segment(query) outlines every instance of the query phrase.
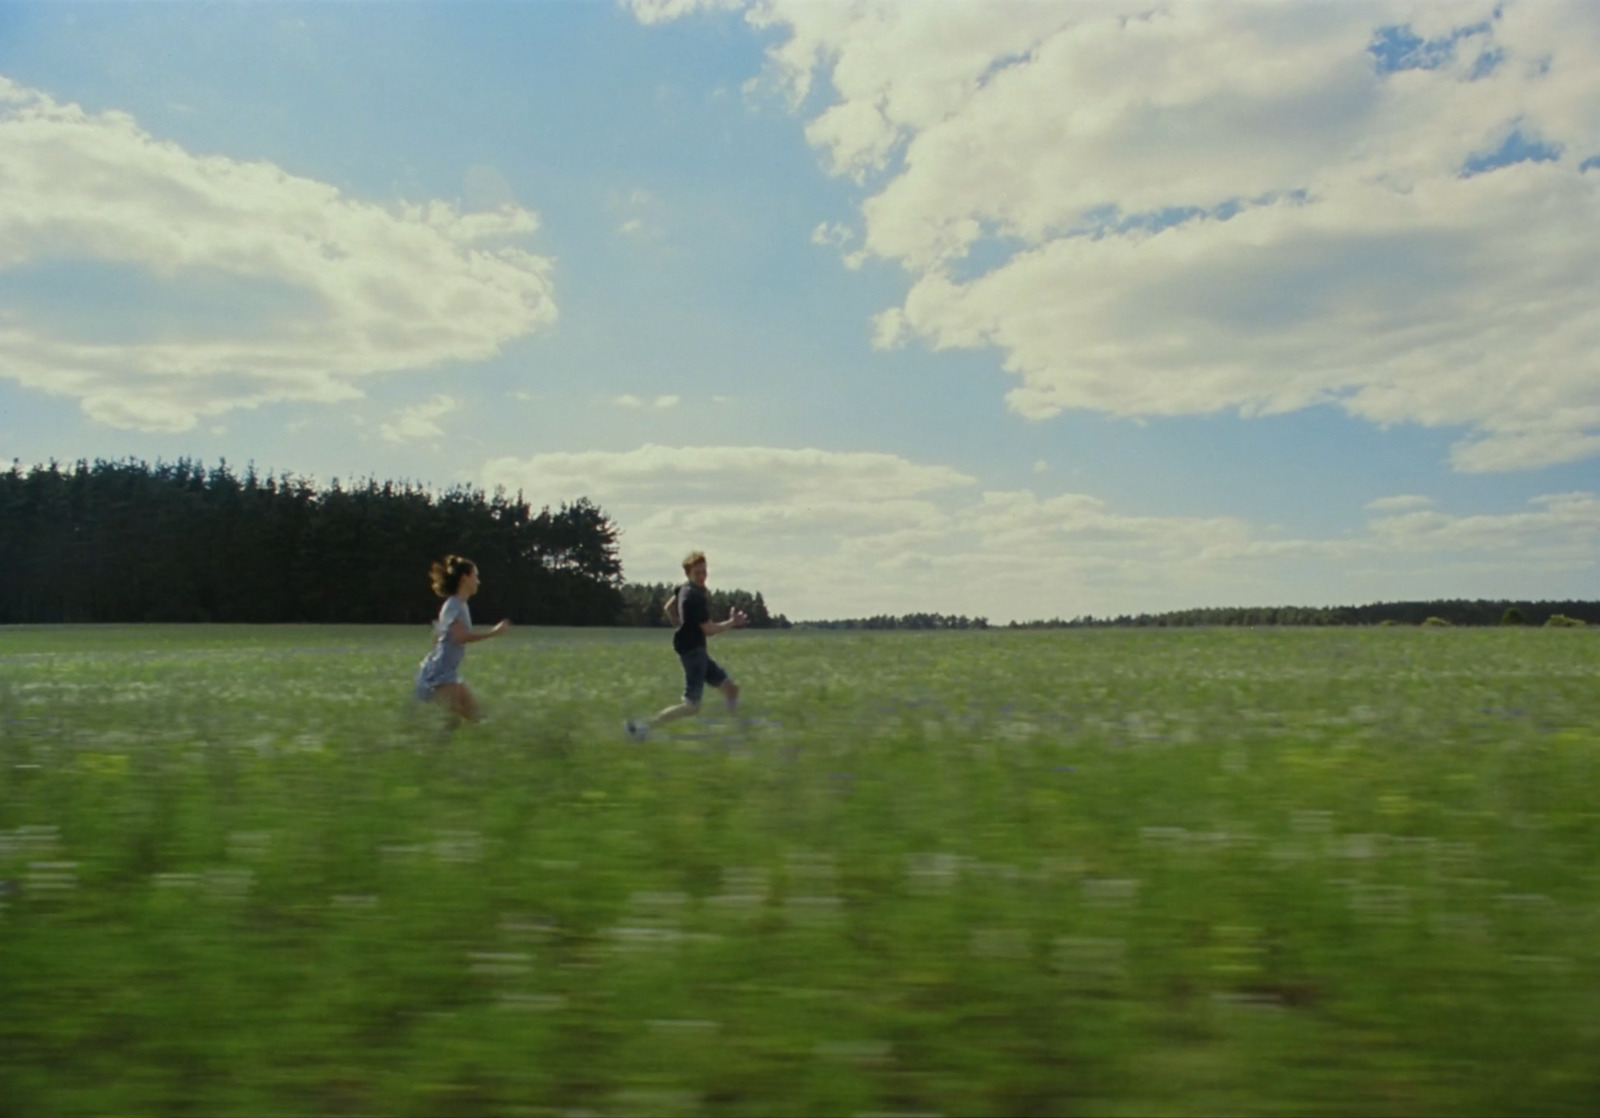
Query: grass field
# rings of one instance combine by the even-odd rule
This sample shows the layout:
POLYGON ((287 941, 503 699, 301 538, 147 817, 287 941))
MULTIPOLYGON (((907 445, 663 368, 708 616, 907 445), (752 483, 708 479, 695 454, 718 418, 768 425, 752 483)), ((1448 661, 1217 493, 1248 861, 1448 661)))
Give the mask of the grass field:
POLYGON ((1600 635, 1542 630, 1105 631, 914 634, 737 634, 712 645, 745 688, 746 703, 640 745, 623 739, 620 721, 670 702, 681 679, 661 633, 527 630, 471 650, 466 669, 490 717, 448 739, 408 694, 426 631, 348 628, 67 628, 0 631, 0 1113, 21 1115, 260 1114, 1596 1114, 1600 1104, 1600 635))

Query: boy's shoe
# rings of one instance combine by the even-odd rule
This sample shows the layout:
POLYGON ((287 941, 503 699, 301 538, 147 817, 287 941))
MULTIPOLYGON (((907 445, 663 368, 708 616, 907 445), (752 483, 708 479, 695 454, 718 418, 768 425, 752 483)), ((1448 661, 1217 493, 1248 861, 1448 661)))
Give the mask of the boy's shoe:
POLYGON ((646 740, 648 736, 648 728, 640 722, 630 719, 624 722, 625 733, 631 740, 638 741, 646 740))

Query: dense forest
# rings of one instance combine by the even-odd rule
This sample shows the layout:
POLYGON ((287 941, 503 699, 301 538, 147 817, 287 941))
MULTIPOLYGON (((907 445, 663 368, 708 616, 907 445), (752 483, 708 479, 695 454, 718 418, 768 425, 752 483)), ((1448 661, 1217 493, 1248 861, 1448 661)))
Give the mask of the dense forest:
POLYGON ((469 556, 479 564, 485 579, 472 607, 479 620, 508 616, 522 623, 579 625, 616 624, 623 608, 622 569, 616 546, 618 530, 598 507, 585 499, 534 512, 524 500, 460 486, 437 494, 417 484, 370 481, 319 488, 306 479, 181 461, 172 464, 98 461, 0 472, 0 622, 308 622, 411 623, 431 620, 439 606, 426 584, 429 564, 449 552, 469 556))
MULTIPOLYGON (((320 488, 307 479, 179 460, 173 464, 101 461, 0 471, 0 623, 87 622, 416 623, 430 621, 439 607, 426 582, 430 563, 451 552, 477 561, 485 579, 472 607, 480 622, 507 617, 524 624, 665 626, 661 605, 674 586, 625 583, 617 549, 618 529, 598 506, 581 497, 555 510, 534 510, 521 498, 461 486, 436 494, 420 484, 366 481, 320 488)), ((742 608, 756 628, 789 627, 786 617, 771 614, 760 592, 715 589, 710 593, 714 617, 742 608)))

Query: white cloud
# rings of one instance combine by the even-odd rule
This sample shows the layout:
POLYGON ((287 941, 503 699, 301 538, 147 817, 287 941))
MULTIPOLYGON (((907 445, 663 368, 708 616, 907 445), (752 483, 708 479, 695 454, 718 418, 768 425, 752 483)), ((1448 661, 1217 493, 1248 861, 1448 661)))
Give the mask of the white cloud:
POLYGON ((648 191, 641 188, 635 188, 625 193, 613 192, 609 199, 609 206, 620 219, 616 228, 619 235, 636 239, 647 239, 652 242, 659 242, 663 232, 663 207, 660 199, 648 191))
POLYGON ((614 398, 612 402, 619 406, 635 409, 649 407, 660 409, 668 409, 677 406, 681 401, 681 397, 677 395, 658 395, 649 400, 634 394, 624 394, 614 398))
POLYGON ((670 21, 698 11, 713 10, 736 10, 743 5, 744 0, 625 0, 640 22, 653 24, 670 21))
MULTIPOLYGON (((1042 420, 1071 407, 1124 416, 1287 411, 1330 401, 1369 421, 1465 428, 1450 460, 1462 472, 1539 467, 1600 454, 1600 176, 1600 7, 1579 1, 1253 5, 1042 2, 1021 4, 763 0, 746 8, 750 24, 788 33, 769 55, 775 78, 810 115, 805 132, 837 172, 866 184, 860 253, 902 265, 912 282, 905 302, 875 317, 877 347, 919 339, 935 348, 997 347, 1017 382, 1007 401, 1021 415, 1042 420), (1472 174, 1505 145, 1538 158, 1472 174), (807 99, 822 76, 832 99, 813 114, 807 99)), ((651 21, 689 13, 703 4, 647 4, 651 21)), ((833 243, 841 226, 823 222, 811 239, 833 243)))
POLYGON ((457 410, 460 405, 452 396, 440 394, 423 403, 397 410, 393 421, 380 425, 380 434, 383 439, 392 442, 403 442, 442 438, 445 432, 435 421, 457 410))
POLYGON ((1381 512, 1391 512, 1407 510, 1431 506, 1433 501, 1423 495, 1407 495, 1398 495, 1376 499, 1368 503, 1365 507, 1369 510, 1381 512))
MULTIPOLYGON (((113 426, 185 431, 201 417, 281 400, 333 401, 359 396, 361 378, 392 371, 492 357, 504 343, 555 321, 548 261, 514 246, 538 227, 536 215, 508 202, 489 212, 465 213, 443 201, 380 207, 267 163, 197 155, 147 134, 126 113, 90 113, 0 77, 0 282, 8 285, 10 312, 0 318, 0 373, 32 389, 77 398, 88 416, 113 426), (48 299, 38 293, 40 276, 81 297, 48 299)), ((496 191, 492 169, 478 168, 467 175, 479 193, 496 191)))
POLYGON ((627 452, 602 451, 540 454, 523 460, 504 456, 485 465, 485 483, 522 489, 531 500, 543 502, 571 498, 573 486, 593 488, 595 498, 653 505, 676 499, 692 505, 708 498, 721 503, 768 503, 777 499, 804 504, 830 497, 848 501, 910 498, 933 491, 971 485, 974 479, 946 467, 916 465, 894 455, 867 452, 851 453, 760 447, 672 447, 649 445, 627 452))
MULTIPOLYGON (((815 227, 811 236, 811 242, 816 245, 841 250, 854 243, 858 239, 855 231, 841 224, 824 222, 815 227)), ((846 267, 852 271, 857 270, 864 265, 868 258, 868 254, 865 250, 858 249, 844 253, 841 258, 846 267)))
POLYGON ((719 585, 760 589, 773 607, 796 617, 836 617, 929 610, 1012 619, 1245 603, 1326 603, 1392 597, 1399 566, 1408 564, 1429 597, 1448 593, 1465 566, 1495 583, 1489 594, 1527 592, 1518 580, 1530 569, 1539 574, 1592 570, 1600 522, 1600 500, 1589 494, 1542 498, 1525 511, 1496 517, 1457 517, 1428 510, 1376 516, 1364 535, 1323 539, 1286 538, 1233 517, 1141 516, 1087 494, 983 490, 974 478, 950 467, 917 463, 895 455, 754 447, 644 447, 628 452, 555 453, 486 462, 478 480, 520 492, 536 506, 589 496, 625 528, 620 547, 629 577, 643 581, 671 580, 678 557, 693 546, 711 553, 719 585), (1365 583, 1348 572, 1362 564, 1382 573, 1365 583))
POLYGON ((1528 511, 1507 514, 1457 516, 1430 510, 1407 512, 1376 519, 1369 524, 1377 542, 1397 552, 1460 552, 1504 554, 1516 563, 1554 565, 1567 568, 1592 566, 1600 540, 1600 495, 1583 492, 1536 497, 1528 511))

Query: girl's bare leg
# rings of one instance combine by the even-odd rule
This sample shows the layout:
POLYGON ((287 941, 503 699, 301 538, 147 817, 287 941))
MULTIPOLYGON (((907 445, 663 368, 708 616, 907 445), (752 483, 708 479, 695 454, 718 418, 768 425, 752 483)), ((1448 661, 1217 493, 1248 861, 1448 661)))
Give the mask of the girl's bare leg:
POLYGON ((452 718, 452 727, 460 721, 476 722, 479 718, 480 711, 474 694, 466 684, 441 684, 435 688, 435 699, 444 705, 450 711, 452 718))

